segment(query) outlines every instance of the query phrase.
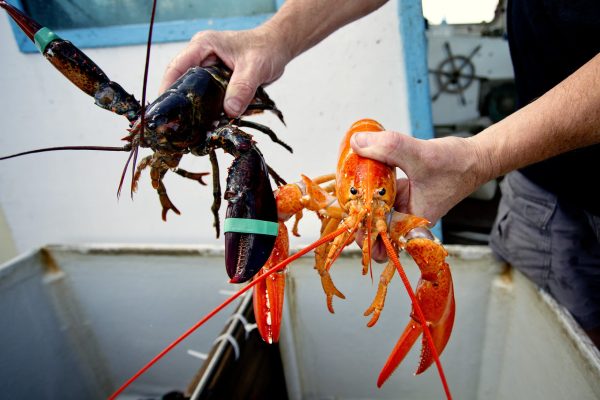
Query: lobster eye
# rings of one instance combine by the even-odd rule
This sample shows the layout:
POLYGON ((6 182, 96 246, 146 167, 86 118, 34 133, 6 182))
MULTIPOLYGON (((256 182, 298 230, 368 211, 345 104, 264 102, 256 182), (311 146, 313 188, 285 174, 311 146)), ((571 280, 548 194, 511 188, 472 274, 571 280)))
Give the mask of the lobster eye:
POLYGON ((384 196, 386 194, 386 190, 385 188, 381 188, 378 192, 378 193, 380 196, 384 196))
POLYGON ((355 187, 351 187, 350 189, 350 193, 353 195, 355 195, 359 192, 358 191, 355 187))

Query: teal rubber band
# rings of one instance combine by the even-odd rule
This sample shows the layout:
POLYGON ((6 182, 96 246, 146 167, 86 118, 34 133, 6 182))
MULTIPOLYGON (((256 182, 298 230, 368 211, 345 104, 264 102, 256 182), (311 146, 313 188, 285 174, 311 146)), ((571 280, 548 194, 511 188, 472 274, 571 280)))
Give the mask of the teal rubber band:
POLYGON ((253 234, 260 234, 274 236, 278 236, 278 223, 274 222, 261 220, 240 218, 226 218, 224 222, 224 232, 248 233, 253 234))
POLYGON ((39 51, 43 54, 47 46, 53 41, 61 38, 51 30, 45 27, 43 27, 34 34, 34 40, 35 44, 39 51))

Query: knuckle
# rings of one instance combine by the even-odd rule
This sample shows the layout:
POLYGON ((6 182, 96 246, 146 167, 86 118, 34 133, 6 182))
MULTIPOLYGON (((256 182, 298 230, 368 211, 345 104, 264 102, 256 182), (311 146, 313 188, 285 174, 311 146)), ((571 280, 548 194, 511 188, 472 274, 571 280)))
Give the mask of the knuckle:
POLYGON ((383 149, 386 159, 387 163, 393 162, 400 156, 402 156, 404 151, 403 146, 403 135, 399 133, 395 132, 385 132, 383 139, 383 149))
POLYGON ((190 41, 196 43, 201 42, 210 42, 214 37, 216 32, 211 30, 206 30, 208 31, 200 31, 195 34, 194 35, 190 41))
POLYGON ((233 88, 236 94, 246 98, 254 96, 257 86, 248 80, 239 80, 230 84, 233 88))
POLYGON ((178 68, 178 57, 175 57, 169 62, 166 68, 167 71, 173 70, 177 70, 178 68))
POLYGON ((178 76, 184 73, 185 69, 181 67, 181 65, 179 57, 176 57, 170 61, 166 68, 165 73, 168 76, 178 76))

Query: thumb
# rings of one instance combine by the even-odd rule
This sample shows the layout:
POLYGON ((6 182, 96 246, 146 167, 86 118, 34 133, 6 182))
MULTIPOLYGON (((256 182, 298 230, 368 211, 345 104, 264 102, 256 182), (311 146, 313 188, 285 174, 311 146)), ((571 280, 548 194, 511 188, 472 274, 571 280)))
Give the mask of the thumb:
POLYGON ((256 78, 260 75, 250 68, 246 68, 238 64, 233 71, 230 81, 228 85, 224 102, 224 107, 227 114, 231 117, 239 117, 246 109, 254 97, 258 86, 262 83, 256 78))
POLYGON ((353 150, 361 156, 380 161, 391 166, 398 167, 406 171, 403 167, 410 166, 411 161, 417 157, 417 140, 410 136, 390 131, 380 131, 378 132, 359 132, 352 136, 350 143, 353 150))

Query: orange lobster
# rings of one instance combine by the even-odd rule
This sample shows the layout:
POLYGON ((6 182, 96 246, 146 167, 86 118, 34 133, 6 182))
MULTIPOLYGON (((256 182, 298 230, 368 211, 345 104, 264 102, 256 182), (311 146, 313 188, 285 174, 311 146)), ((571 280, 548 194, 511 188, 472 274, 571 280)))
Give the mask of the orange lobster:
POLYGON ((332 296, 345 297, 334 285, 329 270, 345 246, 352 242, 359 230, 366 234, 362 249, 363 275, 368 273, 371 257, 371 249, 378 238, 382 240, 390 260, 382 273, 375 298, 363 315, 372 317, 367 324, 370 328, 376 323, 384 306, 388 285, 397 269, 413 303, 411 318, 380 373, 377 384, 380 388, 408 353, 419 336, 423 333, 421 356, 416 374, 421 374, 435 361, 447 398, 451 396, 439 358, 449 339, 454 321, 455 307, 451 271, 445 260, 447 252, 426 227, 429 222, 422 218, 394 211, 393 206, 396 195, 396 170, 380 162, 362 157, 352 151, 349 143, 351 136, 357 132, 382 131, 383 127, 374 120, 364 119, 353 124, 342 141, 336 174, 326 175, 313 179, 303 176, 301 182, 281 186, 275 192, 278 212, 279 230, 274 249, 266 264, 255 276, 253 281, 223 303, 171 344, 120 388, 111 398, 115 397, 159 359, 214 315, 251 287, 255 287, 253 295, 255 317, 262 339, 269 343, 278 342, 283 307, 285 280, 284 269, 294 260, 315 249, 315 268, 320 275, 329 311, 333 313, 332 296), (292 230, 293 234, 298 235, 297 228, 304 209, 315 212, 322 220, 321 239, 290 257, 288 233, 284 222, 295 216, 296 220, 292 230), (407 250, 421 270, 421 277, 414 293, 398 259, 398 252, 407 250))
MULTIPOLYGON (((376 121, 365 119, 354 123, 342 141, 336 175, 320 176, 313 180, 303 176, 301 182, 282 186, 275 192, 280 224, 279 234, 272 255, 257 277, 266 272, 288 257, 288 235, 283 222, 296 215, 293 232, 296 236, 298 223, 304 208, 313 211, 322 219, 321 235, 325 236, 342 228, 342 232, 331 242, 324 243, 315 249, 315 268, 320 275, 329 311, 333 313, 333 296, 344 298, 343 294, 336 288, 329 273, 330 268, 345 246, 353 241, 357 232, 362 229, 366 237, 362 249, 362 274, 367 274, 371 257, 371 249, 378 238, 382 239, 390 260, 382 273, 375 298, 363 315, 372 317, 367 325, 371 327, 376 323, 383 308, 388 285, 396 269, 406 279, 397 258, 398 251, 407 250, 421 270, 421 278, 417 286, 416 299, 410 321, 381 371, 377 384, 381 386, 404 358, 422 332, 430 333, 431 344, 428 339, 429 334, 424 335, 420 361, 416 374, 424 372, 444 349, 449 339, 454 321, 455 306, 451 273, 445 259, 448 253, 426 228, 428 221, 422 218, 394 211, 393 206, 396 195, 396 178, 395 169, 376 161, 359 156, 351 150, 349 142, 353 133, 365 131, 380 131, 384 128, 376 121), (417 308, 421 308, 423 316, 419 317, 417 308), (429 326, 429 331, 424 330, 423 326, 429 326), (319 185, 330 183, 323 187, 319 185)), ((279 336, 285 279, 280 271, 257 284, 254 293, 255 314, 260 333, 266 342, 276 342, 279 336)))

